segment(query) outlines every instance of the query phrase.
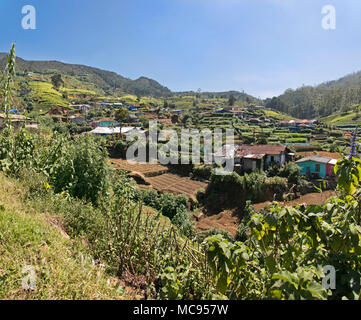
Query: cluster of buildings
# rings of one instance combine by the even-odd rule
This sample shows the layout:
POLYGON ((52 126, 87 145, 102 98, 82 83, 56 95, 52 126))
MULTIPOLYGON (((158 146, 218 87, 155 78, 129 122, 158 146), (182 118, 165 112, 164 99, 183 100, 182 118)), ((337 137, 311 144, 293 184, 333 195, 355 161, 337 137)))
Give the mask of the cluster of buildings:
POLYGON ((131 127, 133 126, 125 127, 121 127, 119 123, 115 120, 110 118, 104 118, 98 121, 92 122, 92 127, 95 128, 91 131, 89 133, 95 136, 101 136, 108 137, 106 136, 124 137, 130 132, 134 130, 136 130, 139 132, 146 133, 147 131, 142 129, 139 127, 131 127))
POLYGON ((296 163, 301 168, 301 174, 311 178, 323 178, 323 179, 335 177, 333 170, 336 163, 337 163, 337 159, 325 156, 316 155, 303 158, 295 162, 295 153, 291 152, 286 146, 280 145, 225 145, 214 154, 214 160, 218 162, 225 161, 233 158, 236 167, 240 170, 245 172, 249 172, 257 170, 265 170, 275 164, 281 167, 291 161, 296 163))

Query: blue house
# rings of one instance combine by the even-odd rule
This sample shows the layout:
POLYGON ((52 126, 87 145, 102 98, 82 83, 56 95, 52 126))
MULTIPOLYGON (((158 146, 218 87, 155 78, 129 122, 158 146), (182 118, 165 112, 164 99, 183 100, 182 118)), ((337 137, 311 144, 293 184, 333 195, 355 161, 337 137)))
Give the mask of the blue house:
POLYGON ((296 161, 297 165, 301 168, 301 174, 307 176, 317 178, 323 178, 330 177, 334 176, 333 172, 333 168, 337 161, 337 160, 333 159, 329 157, 315 155, 315 156, 306 157, 296 161))

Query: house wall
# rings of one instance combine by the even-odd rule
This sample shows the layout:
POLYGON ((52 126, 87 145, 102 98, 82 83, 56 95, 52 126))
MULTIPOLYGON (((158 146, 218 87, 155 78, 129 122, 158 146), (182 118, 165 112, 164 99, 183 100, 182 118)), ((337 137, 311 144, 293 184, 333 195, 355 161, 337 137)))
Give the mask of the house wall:
POLYGON ((306 175, 307 173, 307 167, 310 167, 310 172, 313 173, 317 173, 316 169, 316 165, 319 164, 320 166, 320 170, 318 173, 318 174, 321 178, 325 178, 326 176, 326 164, 313 161, 305 161, 307 162, 297 163, 297 164, 301 169, 301 173, 302 175, 306 175))
POLYGON ((243 166, 244 170, 248 171, 250 170, 254 170, 256 165, 256 161, 255 161, 251 159, 243 159, 243 166))
POLYGON ((271 157, 274 157, 274 162, 278 163, 282 166, 284 165, 286 160, 285 159, 285 154, 282 152, 281 154, 275 155, 266 155, 265 163, 267 167, 272 161, 271 162, 271 157))
POLYGON ((243 159, 243 169, 246 171, 253 171, 257 169, 263 169, 264 164, 264 160, 262 159, 243 159))
POLYGON ((334 171, 334 165, 332 164, 327 164, 326 167, 326 175, 330 177, 334 177, 335 175, 333 169, 334 171))

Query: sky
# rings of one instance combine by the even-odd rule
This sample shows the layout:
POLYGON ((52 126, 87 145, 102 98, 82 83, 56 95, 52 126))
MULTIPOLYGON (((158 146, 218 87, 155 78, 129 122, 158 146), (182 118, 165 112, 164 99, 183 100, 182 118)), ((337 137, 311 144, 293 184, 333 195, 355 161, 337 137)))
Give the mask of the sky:
POLYGON ((29 60, 57 60, 69 63, 83 64, 112 71, 132 79, 142 76, 152 78, 174 91, 202 90, 207 91, 224 91, 233 90, 244 91, 256 97, 267 98, 280 94, 289 88, 295 89, 303 85, 314 85, 338 78, 361 69, 361 1, 355 0, 102 0, 0 0, 0 52, 8 52, 12 42, 16 42, 16 55, 29 60), (322 28, 322 8, 326 5, 333 5, 336 10, 336 30, 326 30, 322 28), (24 16, 21 11, 24 5, 32 5, 36 10, 36 30, 24 30, 21 23, 24 16))

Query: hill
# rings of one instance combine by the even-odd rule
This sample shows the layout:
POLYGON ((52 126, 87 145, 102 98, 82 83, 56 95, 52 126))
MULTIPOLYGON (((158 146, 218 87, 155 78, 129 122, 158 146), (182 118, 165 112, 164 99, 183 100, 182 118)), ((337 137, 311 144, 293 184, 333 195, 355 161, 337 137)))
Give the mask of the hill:
POLYGON ((312 86, 303 86, 295 90, 291 89, 286 90, 283 94, 278 97, 274 97, 271 99, 266 99, 265 103, 267 107, 285 112, 299 118, 309 118, 326 117, 336 112, 341 112, 343 113, 351 111, 353 105, 361 103, 361 72, 357 72, 346 76, 334 81, 326 82, 314 87, 312 86))
POLYGON ((196 92, 192 91, 176 92, 174 94, 181 97, 188 96, 198 96, 199 98, 208 99, 226 99, 228 100, 230 96, 232 96, 237 100, 243 102, 250 103, 263 104, 262 100, 256 98, 244 92, 237 91, 233 90, 229 91, 219 92, 196 92))
MULTIPOLYGON (((18 57, 16 60, 17 72, 18 74, 23 75, 30 73, 37 73, 45 75, 58 73, 70 76, 74 78, 74 80, 79 81, 85 84, 93 84, 97 88, 101 90, 107 95, 112 95, 116 92, 128 93, 136 95, 145 96, 166 97, 172 95, 171 91, 154 80, 143 77, 133 80, 124 77, 113 72, 78 64, 69 64, 57 61, 28 61, 18 57)), ((6 53, 0 53, 0 68, 4 68, 6 61, 6 53)))
MULTIPOLYGON (((236 91, 218 92, 206 92, 198 93, 193 91, 179 92, 173 92, 166 87, 154 80, 143 76, 135 80, 124 77, 114 72, 104 70, 88 66, 76 64, 70 64, 57 61, 30 61, 17 57, 16 62, 17 74, 26 78, 30 75, 33 81, 34 75, 38 80, 50 82, 51 75, 60 73, 68 87, 93 91, 102 96, 116 96, 128 94, 145 97, 166 98, 178 96, 182 97, 189 96, 193 97, 198 95, 202 98, 216 99, 219 98, 227 99, 232 95, 239 101, 249 103, 254 103, 261 104, 262 101, 254 97, 243 92, 236 91), (40 80, 37 76, 41 75, 40 80)), ((3 69, 6 63, 6 53, 0 53, 0 68, 3 69)))

